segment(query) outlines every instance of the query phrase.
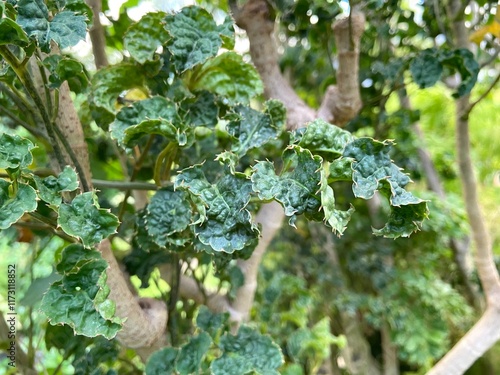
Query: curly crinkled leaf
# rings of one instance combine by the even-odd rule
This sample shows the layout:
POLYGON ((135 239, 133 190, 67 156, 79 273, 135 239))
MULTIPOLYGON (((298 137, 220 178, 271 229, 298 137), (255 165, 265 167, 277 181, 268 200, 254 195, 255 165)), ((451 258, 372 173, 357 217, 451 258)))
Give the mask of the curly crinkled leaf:
POLYGON ((36 146, 29 140, 16 135, 11 136, 11 135, 4 133, 0 137, 0 169, 10 169, 27 167, 32 163, 33 159, 31 152, 31 150, 36 146))
POLYGON ((37 187, 40 198, 44 201, 55 206, 59 206, 62 201, 62 192, 68 192, 75 191, 79 185, 76 172, 70 167, 66 166, 64 170, 56 177, 50 176, 43 179, 37 176, 33 177, 37 187))
POLYGON ((96 72, 92 79, 91 108, 93 111, 94 118, 99 125, 106 126, 114 119, 114 115, 117 110, 116 105, 118 97, 123 91, 134 88, 143 87, 144 82, 144 78, 142 74, 138 74, 137 67, 132 64, 124 63, 100 69, 96 72))
POLYGON ((152 354, 147 363, 145 371, 147 375, 169 375, 174 374, 175 368, 175 363, 180 349, 175 348, 167 347, 169 348, 164 348, 152 354))
POLYGON ((328 162, 324 162, 321 172, 321 182, 320 186, 321 204, 325 216, 324 220, 331 226, 333 231, 338 235, 342 235, 347 226, 347 225, 355 208, 351 206, 347 211, 338 210, 335 206, 335 200, 333 188, 328 185, 328 181, 330 166, 328 162))
POLYGON ((367 199, 371 198, 377 189, 387 197, 391 206, 391 213, 388 223, 380 230, 374 230, 375 234, 393 238, 408 236, 415 231, 420 229, 422 221, 427 217, 427 206, 425 202, 403 188, 411 181, 408 176, 401 172, 400 168, 393 164, 389 156, 390 142, 379 142, 369 138, 361 138, 354 141, 346 147, 344 155, 356 159, 352 162, 353 176, 353 191, 355 196, 367 199))
POLYGON ((239 162, 240 157, 239 159, 238 155, 230 151, 226 151, 217 155, 216 159, 215 160, 229 167, 229 169, 232 174, 236 173, 236 168, 239 162))
POLYGON ((205 10, 196 6, 182 8, 182 11, 174 15, 167 16, 166 21, 167 23, 165 27, 172 38, 168 46, 169 50, 173 56, 173 60, 177 71, 181 73, 195 66, 204 62, 209 58, 215 56, 219 50, 222 44, 222 40, 219 34, 219 30, 211 15, 205 10))
POLYGON ((177 177, 175 184, 176 188, 181 188, 190 192, 195 198, 194 202, 201 211, 200 216, 206 218, 200 226, 195 226, 194 230, 200 242, 211 247, 214 251, 230 253, 242 249, 251 244, 255 247, 258 234, 258 230, 252 221, 250 212, 246 209, 252 190, 251 182, 242 174, 229 174, 222 177, 214 184, 210 184, 206 179, 199 165, 182 171, 177 177))
POLYGON ((262 93, 263 89, 262 83, 258 74, 253 66, 243 61, 242 56, 236 53, 230 52, 226 52, 206 62, 196 74, 196 81, 192 83, 195 89, 199 90, 204 89, 224 97, 231 103, 239 103, 248 104, 252 98, 262 93))
POLYGON ((50 23, 50 27, 49 38, 57 43, 61 49, 62 49, 76 45, 81 40, 85 40, 87 29, 87 27, 84 16, 78 15, 70 11, 62 11, 53 18, 50 23))
POLYGON ((131 26, 127 31, 124 37, 124 41, 125 47, 129 52, 133 59, 142 64, 154 60, 155 53, 159 46, 161 46, 166 43, 169 37, 168 33, 165 29, 165 13, 161 12, 147 13, 136 23, 131 26))
POLYGON ((284 106, 280 101, 274 100, 266 101, 264 111, 260 112, 246 106, 239 105, 235 109, 238 114, 238 119, 230 122, 227 126, 227 131, 239 141, 233 145, 232 150, 239 155, 245 155, 250 149, 260 147, 272 139, 277 139, 284 129, 286 122, 286 110, 284 106))
POLYGON ((202 91, 197 93, 196 97, 183 100, 181 104, 180 111, 182 111, 182 118, 193 127, 202 126, 210 128, 214 128, 218 122, 219 109, 216 103, 216 99, 214 95, 207 91, 202 91))
POLYGON ((134 141, 147 134, 159 134, 173 141, 177 140, 179 132, 177 126, 180 126, 181 121, 174 103, 167 99, 162 97, 157 96, 152 98, 143 100, 135 103, 131 106, 122 108, 110 126, 111 134, 121 145, 126 146, 132 145, 134 141))
POLYGON ((115 232, 119 222, 116 216, 112 214, 107 209, 100 209, 97 202, 97 198, 93 192, 86 192, 75 197, 70 204, 62 203, 59 209, 58 225, 62 228, 64 232, 76 238, 80 238, 85 247, 90 247, 98 243, 115 232))
POLYGON ((220 347, 223 352, 222 356, 212 362, 210 369, 214 375, 243 375, 253 371, 265 375, 279 374, 277 370, 282 364, 284 360, 279 346, 272 341, 270 337, 262 335, 258 332, 246 326, 242 326, 238 331, 236 336, 225 334, 220 341, 220 347))
POLYGON ((332 161, 342 155, 346 145, 354 140, 354 136, 350 133, 334 125, 328 123, 321 119, 317 119, 310 123, 301 137, 298 145, 311 151, 313 154, 322 156, 326 160, 332 161))
POLYGON ((35 211, 37 206, 37 198, 36 191, 29 185, 21 183, 18 184, 15 196, 10 197, 9 193, 10 183, 0 178, 0 229, 6 229, 16 222, 26 213, 35 211))
POLYGON ((114 303, 106 299, 110 289, 105 285, 107 263, 96 250, 85 249, 80 245, 73 244, 65 248, 63 252, 61 261, 64 265, 57 268, 64 273, 62 279, 52 284, 42 300, 41 309, 47 316, 52 325, 61 324, 66 324, 73 328, 74 333, 90 337, 103 336, 111 340, 121 328, 122 320, 114 317, 114 303))
POLYGON ((353 174, 352 165, 354 159, 350 158, 341 157, 330 162, 329 173, 329 181, 352 181, 352 172, 353 174))
POLYGON ((18 15, 17 22, 25 31, 29 37, 34 37, 37 41, 44 52, 50 52, 50 41, 52 40, 58 44, 60 48, 70 47, 76 45, 80 40, 84 40, 86 36, 87 27, 84 16, 75 14, 74 12, 66 10, 58 13, 49 21, 49 12, 44 0, 20 0, 18 3, 18 15))
POLYGON ((423 220, 427 218, 428 214, 428 210, 426 202, 422 201, 421 203, 405 205, 398 207, 392 206, 390 215, 388 221, 382 229, 374 229, 373 232, 376 235, 383 236, 389 238, 408 237, 413 233, 421 229, 423 220))
POLYGON ((355 159, 352 163, 353 175, 353 191, 356 197, 367 199, 372 198, 376 190, 381 189, 380 181, 388 181, 391 193, 389 197, 391 205, 396 206, 408 204, 416 204, 423 201, 404 189, 404 187, 411 181, 409 177, 401 172, 401 169, 392 163, 389 154, 391 142, 389 141, 382 142, 376 141, 370 138, 359 138, 347 145, 343 156, 355 159))
POLYGON ((297 146, 290 146, 285 152, 283 157, 285 166, 294 166, 291 171, 284 170, 280 176, 276 175, 273 164, 267 161, 260 161, 253 167, 254 171, 251 177, 253 190, 258 193, 259 198, 265 200, 275 199, 283 205, 286 215, 292 217, 289 224, 293 225, 294 215, 317 212, 320 207, 320 199, 316 194, 319 188, 321 178, 320 174, 321 164, 321 157, 312 155, 310 151, 297 146))
POLYGON ((27 35, 21 27, 14 21, 8 18, 0 18, 0 45, 4 45, 9 44, 16 45, 21 47, 25 47, 29 44, 29 40, 27 35))
POLYGON ((212 340, 206 332, 201 332, 200 334, 192 337, 191 338, 188 343, 183 346, 177 358, 176 369, 180 375, 187 375, 199 372, 202 360, 209 348, 212 342, 212 340))
POLYGON ((191 222, 191 207, 187 198, 187 194, 183 191, 173 191, 169 189, 161 189, 156 192, 151 201, 147 207, 147 213, 145 217, 146 223, 146 228, 148 233, 151 237, 159 246, 166 247, 169 242, 167 239, 175 233, 179 233, 187 228, 191 222))

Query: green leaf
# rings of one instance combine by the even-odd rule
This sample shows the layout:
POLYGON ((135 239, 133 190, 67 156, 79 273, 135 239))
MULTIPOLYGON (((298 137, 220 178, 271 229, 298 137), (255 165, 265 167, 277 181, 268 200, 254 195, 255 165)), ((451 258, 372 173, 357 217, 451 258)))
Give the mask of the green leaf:
POLYGON ((310 123, 301 137, 298 145, 306 149, 310 150, 312 154, 319 155, 326 160, 332 161, 342 155, 347 144, 353 141, 354 137, 352 134, 334 125, 328 123, 321 119, 317 119, 310 123))
POLYGON ((152 354, 147 363, 145 371, 147 375, 170 375, 174 374, 175 368, 175 364, 179 349, 173 348, 167 347, 169 348, 164 348, 152 354))
POLYGON ((199 309, 198 314, 196 318, 196 326, 202 330, 206 332, 214 339, 216 338, 221 328, 223 328, 229 317, 229 313, 221 314, 215 314, 210 311, 206 306, 202 305, 199 309))
POLYGON ((235 40, 234 25, 233 20, 231 16, 227 15, 224 20, 222 24, 218 26, 218 31, 223 43, 222 47, 229 50, 233 49, 235 45, 235 40))
POLYGON ((400 168, 393 164, 389 156, 391 141, 380 142, 369 138, 359 138, 350 143, 345 149, 344 156, 356 159, 352 162, 353 176, 353 191, 356 197, 367 199, 372 198, 376 190, 381 189, 380 181, 388 181, 390 189, 390 201, 391 205, 398 206, 408 204, 416 204, 423 201, 416 197, 411 193, 403 189, 411 180, 406 174, 402 173, 400 168))
POLYGON ((27 35, 21 27, 14 21, 8 18, 2 18, 0 21, 0 45, 8 45, 6 44, 16 45, 21 47, 25 47, 29 44, 29 40, 27 35))
POLYGON ((369 138, 359 138, 349 144, 343 155, 355 159, 352 163, 353 175, 353 191, 356 196, 365 199, 371 199, 377 189, 388 198, 391 206, 391 213, 388 223, 380 230, 374 230, 375 234, 393 238, 409 235, 420 228, 422 221, 427 215, 427 206, 425 202, 403 188, 411 181, 406 174, 402 173, 400 168, 393 164, 389 156, 391 141, 379 142, 369 138))
POLYGON ((287 351, 294 360, 298 362, 313 361, 312 365, 320 366, 323 361, 330 356, 330 351, 331 345, 335 344, 340 346, 344 344, 345 340, 343 337, 339 338, 331 334, 330 326, 330 322, 328 318, 324 318, 317 323, 311 328, 301 328, 293 332, 289 337, 287 341, 287 351))
POLYGON ((37 198, 36 191, 31 186, 21 183, 17 184, 17 191, 13 197, 10 196, 9 191, 12 184, 0 178, 0 229, 6 229, 16 222, 26 213, 35 211, 37 206, 37 198))
POLYGON ((188 190, 200 214, 201 225, 194 226, 194 231, 201 243, 208 245, 216 252, 232 253, 242 249, 251 244, 255 247, 258 234, 258 230, 252 222, 251 214, 246 208, 250 199, 252 188, 250 181, 243 175, 239 174, 231 175, 225 175, 214 184, 209 183, 199 165, 184 170, 176 177, 175 188, 188 190))
POLYGON ((257 111, 249 107, 240 105, 235 108, 236 113, 239 115, 237 120, 232 121, 227 125, 227 129, 230 134, 235 137, 238 141, 232 148, 233 151, 241 156, 246 154, 251 148, 257 148, 262 146, 271 140, 279 137, 285 127, 286 121, 286 109, 280 101, 274 100, 270 100, 265 103, 265 107, 263 112, 257 111))
POLYGON ((181 73, 195 66, 204 62, 209 58, 215 56, 221 47, 222 43, 218 28, 211 15, 205 10, 196 6, 182 8, 182 11, 174 15, 167 16, 167 20, 166 29, 172 38, 167 47, 173 56, 173 60, 177 71, 181 73))
POLYGON ((49 11, 43 0, 18 0, 18 15, 17 22, 25 31, 29 37, 34 37, 38 42, 41 49, 45 52, 50 52, 50 41, 52 40, 58 44, 61 49, 76 45, 80 40, 84 40, 86 36, 87 27, 84 16, 78 15, 71 11, 63 11, 56 14, 49 22, 49 11))
POLYGON ((50 84, 49 85, 50 88, 59 88, 64 81, 68 81, 71 91, 80 92, 88 87, 89 81, 82 63, 66 56, 56 55, 51 55, 43 60, 44 65, 51 73, 49 77, 50 84))
POLYGON ((277 370, 284 361, 279 347, 267 336, 262 335, 256 331, 246 326, 241 326, 236 336, 228 334, 224 335, 220 341, 220 347, 223 352, 222 356, 212 362, 210 369, 214 375, 243 375, 253 371, 262 374, 270 375, 279 374, 277 370))
POLYGON ((181 125, 181 120, 177 112, 177 108, 173 102, 163 97, 157 96, 152 98, 139 101, 128 107, 123 107, 117 115, 115 120, 110 126, 111 134, 122 146, 130 146, 135 141, 145 135, 150 134, 158 134, 163 136, 170 140, 179 142, 181 131, 177 128, 181 125))
POLYGON ((68 192, 75 191, 79 186, 77 175, 75 171, 67 165, 64 170, 56 177, 50 176, 43 179, 37 176, 33 176, 35 182, 37 187, 40 198, 51 205, 58 206, 62 203, 62 192, 68 192))
POLYGON ((414 81, 418 84, 420 88, 426 88, 430 87, 434 85, 438 82, 441 77, 443 71, 443 67, 436 55, 435 50, 429 49, 422 51, 411 61, 410 66, 410 71, 412 75, 414 81))
POLYGON ((49 39, 54 40, 59 46, 62 49, 76 45, 81 40, 85 40, 87 29, 87 27, 84 16, 78 15, 70 11, 63 11, 63 12, 56 14, 50 23, 49 39))
POLYGON ((118 318, 111 318, 114 314, 114 304, 106 299, 110 289, 105 285, 107 264, 98 251, 85 249, 80 245, 74 244, 66 247, 62 253, 61 265, 57 268, 63 272, 63 278, 52 285, 44 296, 40 308, 48 316, 51 325, 66 324, 73 328, 74 333, 90 337, 103 336, 111 340, 120 329, 122 321, 118 318))
POLYGON ((331 227, 334 232, 338 235, 342 235, 355 209, 352 206, 346 211, 336 209, 335 204, 334 192, 332 187, 328 185, 328 179, 330 171, 330 166, 328 162, 324 162, 321 172, 321 182, 320 187, 321 201, 321 205, 324 212, 325 220, 331 227))
POLYGON ((391 207, 391 212, 388 221, 382 229, 374 229, 373 232, 376 235, 383 236, 389 238, 408 237, 413 233, 421 229, 423 220, 427 218, 429 213, 426 202, 422 201, 421 203, 405 205, 398 207, 391 207))
POLYGON ((453 51, 439 51, 439 58, 442 63, 451 69, 458 71, 461 76, 461 81, 456 91, 452 96, 456 98, 463 96, 471 92, 472 89, 476 83, 480 68, 472 52, 466 49, 457 49, 453 51))
POLYGON ((180 375, 186 375, 196 373, 198 373, 200 368, 201 362, 212 342, 212 340, 206 332, 201 332, 199 335, 191 337, 188 343, 183 346, 177 358, 176 369, 180 375))
POLYGON ((193 127, 201 126, 210 128, 214 128, 218 122, 219 109, 216 103, 216 97, 211 93, 207 91, 202 91, 197 93, 196 97, 185 99, 181 102, 180 112, 183 119, 193 127))
POLYGON ((92 78, 91 108, 95 119, 98 124, 102 126, 106 126, 114 119, 114 115, 117 111, 116 107, 117 99, 122 92, 129 89, 143 87, 144 82, 144 78, 142 74, 138 74, 136 65, 124 63, 123 64, 115 65, 98 70, 92 78))
POLYGON ((32 163, 33 159, 31 151, 36 146, 29 140, 16 135, 11 136, 11 135, 4 133, 0 137, 0 169, 11 169, 27 167, 32 163))
POLYGON ((259 75, 253 66, 243 61, 242 56, 236 53, 230 52, 226 52, 206 62, 196 73, 192 82, 193 90, 207 90, 216 94, 224 97, 232 104, 240 103, 244 104, 248 104, 251 99, 263 92, 263 87, 259 75))
POLYGON ((294 216, 304 213, 316 213, 320 207, 320 199, 316 194, 320 187, 320 181, 321 157, 312 155, 311 152, 298 146, 290 146, 285 150, 283 158, 285 167, 282 173, 278 176, 275 171, 273 164, 267 161, 259 161, 253 168, 254 172, 251 177, 253 185, 253 190, 258 193, 259 198, 263 200, 268 200, 275 199, 283 205, 286 215, 291 216, 290 225, 294 225, 294 216))
POLYGON ((187 198, 187 194, 183 191, 173 191, 170 189, 161 189, 155 193, 147 207, 147 213, 145 217, 147 231, 150 236, 159 246, 166 247, 169 242, 169 238, 174 234, 185 230, 191 222, 192 215, 190 203, 187 198))
POLYGON ((58 225, 68 234, 73 237, 81 239, 83 246, 90 247, 98 243, 110 235, 116 232, 119 222, 116 216, 110 213, 109 210, 99 208, 96 195, 92 192, 86 192, 75 197, 70 204, 62 203, 59 209, 58 225))
POLYGON ((165 13, 161 12, 147 13, 136 23, 129 28, 124 37, 124 41, 125 47, 129 52, 133 59, 142 64, 154 60, 155 53, 158 48, 166 43, 169 38, 168 34, 164 27, 165 25, 165 13))

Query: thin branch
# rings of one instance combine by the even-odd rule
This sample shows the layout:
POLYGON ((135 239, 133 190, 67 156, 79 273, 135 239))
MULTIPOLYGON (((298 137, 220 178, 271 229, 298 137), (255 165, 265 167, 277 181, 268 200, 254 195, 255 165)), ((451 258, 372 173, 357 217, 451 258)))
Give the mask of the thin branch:
POLYGON ((468 108, 466 110, 467 114, 471 114, 470 113, 476 105, 482 101, 493 89, 500 80, 500 73, 499 73, 491 84, 483 94, 475 101, 469 104, 468 108))
POLYGON ((2 106, 0 106, 0 112, 11 119, 13 121, 27 130, 32 134, 37 137, 41 139, 44 143, 45 144, 49 144, 50 140, 48 139, 47 135, 29 124, 25 121, 21 119, 15 114, 13 112, 2 106))
POLYGON ((21 65, 21 63, 13 53, 5 46, 0 46, 0 53, 7 62, 12 68, 16 74, 30 96, 34 101, 37 108, 40 113, 49 137, 53 146, 55 155, 61 169, 66 165, 65 159, 63 153, 57 140, 57 137, 54 130, 54 125, 51 121, 43 101, 38 92, 30 75, 26 70, 26 67, 21 65))
POLYGON ((138 190, 151 191, 158 190, 159 186, 156 185, 156 184, 144 182, 124 181, 112 181, 106 180, 92 179, 92 182, 95 187, 101 189, 107 188, 127 191, 128 190, 138 190))

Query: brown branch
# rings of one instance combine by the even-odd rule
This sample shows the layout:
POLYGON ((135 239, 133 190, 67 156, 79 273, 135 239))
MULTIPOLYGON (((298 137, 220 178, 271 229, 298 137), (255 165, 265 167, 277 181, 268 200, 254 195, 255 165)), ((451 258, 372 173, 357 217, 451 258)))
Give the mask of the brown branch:
POLYGON ((86 0, 87 5, 91 7, 93 13, 92 26, 89 32, 90 38, 92 43, 92 47, 96 69, 99 69, 109 65, 105 50, 106 42, 104 29, 100 21, 100 14, 102 11, 102 5, 100 0, 86 0))
POLYGON ((335 22, 333 26, 338 53, 339 66, 337 72, 337 85, 328 87, 321 105, 318 111, 318 117, 322 118, 326 121, 342 126, 348 121, 355 117, 362 106, 359 84, 358 66, 359 64, 359 49, 360 39, 365 27, 365 18, 362 13, 356 12, 349 17, 335 22))
MULTIPOLYGON (((475 261, 480 281, 484 291, 487 303, 487 308, 481 318, 451 350, 427 373, 433 375, 444 374, 449 375, 462 374, 480 357, 500 339, 500 277, 493 258, 491 238, 483 216, 478 197, 476 180, 470 153, 469 113, 463 110, 469 108, 470 102, 469 94, 456 100, 456 143, 461 182, 465 204, 475 248, 475 261)), ((458 48, 469 48, 469 43, 463 17, 457 16, 453 23, 455 40, 458 48)), ((461 1, 453 0, 450 6, 455 9, 461 9, 461 1)))
POLYGON ((264 0, 250 0, 240 9, 236 10, 234 15, 237 25, 246 30, 250 43, 250 53, 254 64, 257 69, 264 84, 264 95, 268 98, 272 98, 281 100, 287 109, 287 125, 289 130, 296 129, 313 120, 316 116, 315 111, 306 105, 303 100, 299 98, 288 82, 283 76, 279 69, 277 47, 273 37, 274 27, 274 20, 270 18, 270 12, 268 3, 264 0))

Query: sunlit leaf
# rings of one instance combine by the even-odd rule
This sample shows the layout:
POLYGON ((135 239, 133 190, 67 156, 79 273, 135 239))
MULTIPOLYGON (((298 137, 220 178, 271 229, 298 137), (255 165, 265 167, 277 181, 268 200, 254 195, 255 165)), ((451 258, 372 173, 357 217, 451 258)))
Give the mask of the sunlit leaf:
POLYGON ((248 63, 244 62, 240 54, 230 52, 226 52, 206 62, 199 70, 196 75, 196 80, 192 81, 193 89, 201 90, 204 89, 226 98, 232 103, 239 103, 248 104, 250 99, 262 93, 263 89, 262 83, 258 74, 254 67, 248 63))

